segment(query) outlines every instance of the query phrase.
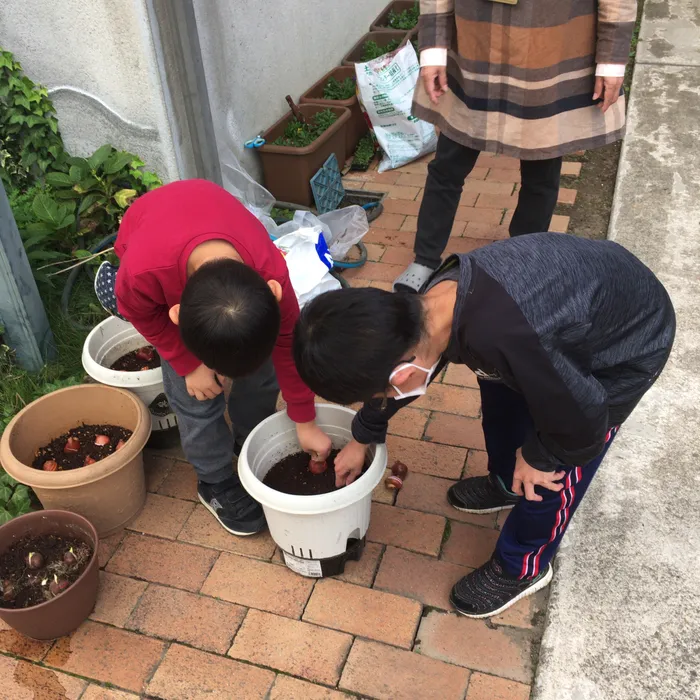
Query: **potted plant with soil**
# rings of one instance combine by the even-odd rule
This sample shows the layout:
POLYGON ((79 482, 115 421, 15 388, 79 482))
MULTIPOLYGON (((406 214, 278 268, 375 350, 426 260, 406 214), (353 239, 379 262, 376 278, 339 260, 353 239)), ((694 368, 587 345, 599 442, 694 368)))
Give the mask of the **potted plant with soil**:
POLYGON ((266 144, 257 149, 261 157, 265 186, 278 200, 310 207, 314 203, 310 180, 334 152, 339 164, 344 163, 346 151, 346 131, 351 115, 347 108, 340 106, 327 107, 323 105, 303 104, 286 114, 262 135, 266 144))
POLYGON ((7 473, 19 482, 32 488, 44 508, 67 510, 83 515, 94 525, 100 536, 106 536, 121 529, 139 513, 145 502, 145 482, 142 451, 151 432, 151 420, 147 408, 134 394, 117 388, 95 384, 76 386, 50 393, 29 404, 9 423, 0 440, 0 462, 7 473))
POLYGON ((370 31, 377 31, 390 29, 395 30, 410 31, 417 26, 420 14, 419 2, 416 0, 393 0, 384 9, 375 20, 370 27, 370 31))
POLYGON ((360 106, 356 91, 356 85, 355 70, 353 66, 341 66, 335 68, 326 74, 301 96, 300 100, 302 104, 310 103, 322 105, 327 107, 338 106, 344 107, 350 110, 351 116, 346 128, 346 159, 352 155, 359 141, 368 131, 369 126, 360 106))
POLYGON ((152 432, 147 446, 155 449, 173 447, 179 443, 179 435, 176 417, 169 405, 164 390, 160 358, 157 352, 131 324, 115 316, 110 316, 92 329, 84 343, 82 353, 82 364, 87 374, 99 383, 132 391, 147 407, 151 415, 152 432))
POLYGON ((396 50, 408 39, 409 35, 406 31, 382 30, 380 31, 373 31, 366 34, 356 43, 343 59, 342 64, 352 66, 356 63, 364 63, 396 50))
POLYGON ((0 619, 21 633, 33 639, 48 640, 69 634, 85 620, 94 608, 98 587, 98 535, 92 524, 85 517, 66 511, 48 510, 30 513, 13 519, 0 527, 0 619))

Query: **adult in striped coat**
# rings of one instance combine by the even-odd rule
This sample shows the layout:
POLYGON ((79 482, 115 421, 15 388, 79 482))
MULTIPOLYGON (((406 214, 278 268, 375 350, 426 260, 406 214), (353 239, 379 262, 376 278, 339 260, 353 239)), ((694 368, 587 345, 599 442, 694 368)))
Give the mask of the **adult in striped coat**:
POLYGON ((548 230, 558 195, 562 156, 575 151, 607 145, 624 137, 625 103, 622 87, 637 10, 637 0, 420 0, 421 77, 414 100, 414 114, 440 128, 436 158, 430 163, 414 248, 415 262, 395 281, 395 289, 418 290, 439 264, 450 235, 465 179, 472 170, 481 151, 504 154, 521 160, 522 187, 509 231, 511 236, 548 230))

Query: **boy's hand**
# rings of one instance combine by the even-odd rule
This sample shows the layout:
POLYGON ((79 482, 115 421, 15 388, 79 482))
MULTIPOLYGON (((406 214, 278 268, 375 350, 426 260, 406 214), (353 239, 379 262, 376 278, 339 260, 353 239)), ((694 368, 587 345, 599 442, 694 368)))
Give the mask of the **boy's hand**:
POLYGON ((437 104, 440 97, 446 93, 448 85, 447 80, 447 68, 444 66, 426 66, 421 69, 420 74, 424 84, 427 93, 432 103, 437 104))
POLYGON ((370 445, 365 445, 353 440, 339 452, 335 459, 336 487, 346 486, 352 483, 361 473, 364 466, 367 450, 370 445))
POLYGON ((565 476, 565 471, 553 472, 544 472, 536 469, 529 465, 523 458, 520 450, 518 450, 512 487, 512 491, 521 496, 525 496, 527 500, 534 501, 543 501, 542 496, 535 493, 535 486, 540 486, 556 492, 561 491, 564 487, 562 483, 556 483, 565 476))
POLYGON ((214 398, 223 391, 223 387, 219 380, 215 372, 202 363, 199 367, 185 377, 186 386, 189 395, 200 401, 208 400, 214 398))
POLYGON ((298 441, 303 451, 308 453, 313 461, 317 462, 321 462, 325 461, 330 453, 332 445, 331 440, 313 421, 306 423, 297 423, 296 426, 298 441))

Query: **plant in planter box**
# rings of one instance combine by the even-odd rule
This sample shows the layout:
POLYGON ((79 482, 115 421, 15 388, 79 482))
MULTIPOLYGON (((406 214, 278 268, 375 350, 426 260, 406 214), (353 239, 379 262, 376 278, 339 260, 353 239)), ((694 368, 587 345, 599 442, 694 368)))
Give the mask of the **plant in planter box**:
POLYGON ((375 144, 374 139, 371 133, 367 133, 360 141, 354 154, 351 166, 351 169, 355 171, 366 171, 368 168, 375 154, 375 144))
POLYGON ((344 79, 342 82, 331 76, 324 87, 323 98, 329 100, 346 100, 352 98, 356 93, 356 82, 354 78, 349 77, 344 79))
POLYGON ((395 10, 391 10, 387 19, 387 26, 392 29, 401 30, 411 30, 417 25, 420 15, 419 2, 416 1, 413 7, 397 13, 395 10))
POLYGON ((366 41, 363 46, 363 52, 361 58, 362 62, 367 62, 373 60, 393 51, 397 49, 401 43, 401 40, 397 38, 391 40, 383 47, 373 40, 366 41))
POLYGON ((283 135, 274 140, 273 145, 302 148, 310 145, 338 119, 337 115, 328 108, 319 112, 303 123, 294 118, 286 125, 283 135))

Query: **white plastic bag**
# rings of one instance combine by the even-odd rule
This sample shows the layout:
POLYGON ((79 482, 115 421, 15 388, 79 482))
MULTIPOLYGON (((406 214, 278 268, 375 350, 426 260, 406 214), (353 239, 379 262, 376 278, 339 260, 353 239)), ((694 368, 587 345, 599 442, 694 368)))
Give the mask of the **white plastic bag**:
POLYGON ((322 223, 331 254, 335 260, 343 260, 353 245, 359 243, 369 230, 369 225, 366 212, 362 207, 355 205, 346 207, 328 212, 317 217, 322 223))
MULTIPOLYGON (((330 274, 333 264, 333 259, 329 252, 323 232, 320 226, 300 228, 277 239, 274 243, 283 252, 289 272, 291 283, 301 307, 320 294, 341 287, 340 282, 330 274)), ((282 227, 291 225, 300 223, 292 221, 282 227)))
POLYGON ((385 154, 379 166, 379 173, 396 168, 434 151, 437 145, 437 135, 433 125, 413 117, 411 113, 414 92, 420 72, 420 68, 416 52, 411 42, 407 43, 393 54, 388 54, 366 63, 355 64, 358 91, 363 107, 367 113, 378 141, 385 154))

